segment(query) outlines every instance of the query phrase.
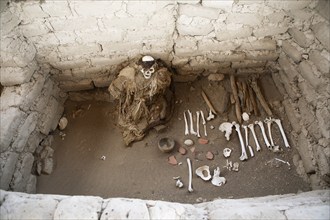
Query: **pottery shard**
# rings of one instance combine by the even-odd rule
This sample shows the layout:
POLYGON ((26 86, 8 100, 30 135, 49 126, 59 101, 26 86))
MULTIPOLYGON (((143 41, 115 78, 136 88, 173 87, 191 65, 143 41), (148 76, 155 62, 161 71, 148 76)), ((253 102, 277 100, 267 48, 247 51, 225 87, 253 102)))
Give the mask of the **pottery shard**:
POLYGON ((177 165, 178 163, 175 157, 176 156, 170 156, 168 159, 168 163, 172 165, 177 165))
POLYGON ((212 152, 208 151, 206 155, 206 158, 209 160, 213 160, 214 158, 214 154, 212 152))
POLYGON ((187 152, 187 151, 184 147, 180 147, 179 150, 178 150, 181 155, 185 155, 187 152))
POLYGON ((199 144, 206 145, 204 144, 208 144, 208 140, 203 138, 199 138, 198 140, 199 144))

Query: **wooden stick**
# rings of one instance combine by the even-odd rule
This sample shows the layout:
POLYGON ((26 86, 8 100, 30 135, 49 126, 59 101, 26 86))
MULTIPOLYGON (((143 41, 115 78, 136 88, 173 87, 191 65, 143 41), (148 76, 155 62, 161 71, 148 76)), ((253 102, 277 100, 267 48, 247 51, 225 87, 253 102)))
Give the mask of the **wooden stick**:
POLYGON ((237 91, 236 82, 235 84, 235 79, 234 75, 231 75, 230 78, 231 87, 232 89, 235 101, 235 104, 236 116, 239 123, 242 123, 242 118, 241 118, 242 113, 241 112, 239 99, 237 91))
POLYGON ((254 93, 251 87, 249 86, 248 85, 248 90, 249 94, 253 109, 254 114, 257 116, 259 116, 259 112, 256 100, 254 94, 254 93))
POLYGON ((217 113, 215 109, 208 98, 204 91, 202 89, 202 96, 204 100, 210 109, 214 114, 218 114, 217 113))
POLYGON ((260 88, 258 87, 256 79, 253 79, 251 83, 251 86, 255 93, 260 103, 267 114, 268 116, 272 116, 273 115, 271 110, 268 105, 264 97, 261 92, 260 88))
POLYGON ((244 103, 245 101, 246 111, 249 113, 251 113, 253 110, 252 104, 250 98, 248 90, 248 87, 245 81, 242 82, 243 87, 244 103))

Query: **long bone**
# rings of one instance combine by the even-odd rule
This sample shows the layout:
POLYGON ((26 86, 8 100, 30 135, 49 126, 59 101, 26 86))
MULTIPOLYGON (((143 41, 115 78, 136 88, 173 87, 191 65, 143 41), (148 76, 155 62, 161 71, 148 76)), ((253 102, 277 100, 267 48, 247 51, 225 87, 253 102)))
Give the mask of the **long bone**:
POLYGON ((207 136, 206 123, 205 117, 203 111, 201 110, 200 112, 202 120, 202 123, 204 128, 204 132, 205 138, 207 136))
POLYGON ((248 140, 248 129, 246 125, 242 125, 243 128, 245 132, 245 137, 246 145, 249 150, 251 157, 254 157, 254 153, 252 147, 249 145, 248 140))
POLYGON ((183 115, 184 115, 185 129, 185 135, 189 135, 189 131, 187 119, 185 112, 184 110, 183 115))
POLYGON ((235 126, 235 130, 237 131, 239 138, 241 146, 241 150, 242 152, 240 158, 241 161, 248 159, 248 158, 244 144, 240 129, 240 125, 238 124, 234 121, 232 124, 235 126))
POLYGON ((193 124, 193 119, 192 114, 189 109, 188 111, 190 122, 190 134, 195 135, 197 135, 197 133, 198 132, 194 131, 193 124))
POLYGON ((198 111, 196 112, 197 118, 196 116, 197 120, 196 118, 197 127, 196 125, 197 129, 197 136, 200 137, 202 136, 200 136, 199 127, 199 123, 200 119, 199 121, 200 116, 200 112, 198 111))
POLYGON ((272 136, 271 129, 271 125, 273 121, 273 120, 270 116, 268 119, 267 117, 264 121, 267 125, 269 137, 270 139, 270 141, 272 148, 278 148, 278 146, 275 146, 272 136))
POLYGON ((267 147, 267 148, 271 150, 271 146, 267 138, 265 131, 264 126, 262 121, 255 121, 255 124, 258 124, 261 130, 265 143, 267 147))
POLYGON ((256 144, 257 150, 258 151, 262 150, 261 149, 255 133, 254 126, 254 124, 249 124, 248 127, 251 131, 256 144))
POLYGON ((188 188, 188 192, 193 192, 192 183, 192 171, 191 162, 189 158, 187 158, 187 162, 189 171, 189 179, 188 188))
POLYGON ((279 119, 273 119, 273 120, 278 126, 280 130, 284 143, 287 148, 290 148, 290 145, 289 144, 283 128, 281 122, 281 120, 279 119))

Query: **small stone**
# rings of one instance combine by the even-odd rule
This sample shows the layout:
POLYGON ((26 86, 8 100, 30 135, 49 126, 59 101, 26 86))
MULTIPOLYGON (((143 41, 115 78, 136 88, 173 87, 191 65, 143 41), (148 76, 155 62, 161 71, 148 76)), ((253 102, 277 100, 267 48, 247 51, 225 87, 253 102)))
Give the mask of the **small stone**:
POLYGON ((155 126, 154 128, 157 132, 161 132, 165 130, 167 127, 168 126, 162 125, 157 125, 159 126, 155 126))
POLYGON ((248 113, 244 112, 243 111, 242 117, 244 121, 248 121, 249 120, 249 116, 248 113))
POLYGON ((58 125, 60 130, 63 130, 67 127, 68 121, 66 117, 62 117, 60 120, 58 125))
POLYGON ((185 145, 187 146, 191 146, 195 143, 190 139, 186 139, 184 142, 185 145))
POLYGON ((206 155, 206 158, 209 160, 213 160, 214 158, 214 156, 212 152, 208 151, 206 155))
POLYGON ((174 155, 170 156, 168 159, 168 163, 172 165, 177 165, 178 163, 174 155))
POLYGON ((212 129, 216 128, 212 125, 210 127, 210 129, 214 130, 212 129))
POLYGON ((223 74, 218 74, 214 73, 216 74, 211 74, 208 76, 208 80, 211 81, 222 81, 224 79, 225 75, 223 74))
POLYGON ((178 150, 181 155, 185 155, 187 152, 187 151, 184 147, 180 147, 179 150, 178 150))
POLYGON ((199 138, 198 141, 199 143, 203 145, 208 144, 208 140, 203 138, 199 138))
POLYGON ((195 147, 191 147, 193 148, 190 148, 190 150, 193 154, 195 151, 195 147))

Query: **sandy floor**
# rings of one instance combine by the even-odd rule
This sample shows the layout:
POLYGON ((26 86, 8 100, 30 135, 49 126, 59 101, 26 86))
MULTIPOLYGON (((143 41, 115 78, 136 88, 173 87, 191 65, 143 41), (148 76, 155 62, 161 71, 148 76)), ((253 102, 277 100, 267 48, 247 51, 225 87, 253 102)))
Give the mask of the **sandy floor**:
MULTIPOLYGON (((57 130, 54 134, 55 138, 54 144, 56 165, 53 173, 49 176, 43 175, 38 178, 37 193, 44 193, 74 195, 92 195, 104 197, 123 197, 171 201, 189 203, 212 200, 216 198, 239 198, 291 193, 310 190, 308 186, 296 173, 292 160, 295 150, 294 146, 289 150, 285 148, 283 152, 276 154, 268 150, 263 142, 259 128, 255 127, 262 150, 255 153, 255 157, 243 162, 239 161, 240 151, 240 146, 237 134, 233 132, 230 141, 226 141, 223 133, 218 130, 219 125, 228 118, 230 122, 235 120, 233 108, 230 106, 228 113, 220 115, 214 120, 207 123, 209 145, 199 145, 196 136, 184 136, 184 130, 183 111, 189 109, 193 111, 202 110, 206 113, 207 109, 201 95, 201 87, 205 91, 217 109, 221 101, 223 89, 218 89, 222 87, 230 91, 228 79, 218 83, 202 80, 192 84, 188 83, 175 84, 177 102, 172 120, 167 124, 167 128, 160 132, 153 130, 140 142, 135 143, 130 147, 125 147, 119 129, 115 126, 117 114, 114 103, 102 102, 73 102, 69 100, 66 104, 65 113, 70 123, 64 132, 67 136, 62 140, 57 130), (193 170, 203 165, 209 165, 212 173, 217 166, 221 168, 221 176, 226 177, 227 183, 220 187, 215 187, 209 182, 205 182, 194 174, 193 179, 194 193, 188 193, 187 189, 188 181, 188 170, 186 161, 188 157, 192 160, 193 170), (160 151, 157 146, 157 141, 163 137, 170 137, 176 140, 176 149, 172 152, 167 154, 160 151), (230 147, 233 151, 229 161, 240 163, 239 172, 230 171, 225 168, 226 160, 222 154, 224 147, 230 147), (196 156, 191 152, 190 147, 186 147, 188 153, 183 156, 177 152, 178 147, 183 145, 183 141, 188 137, 194 140, 196 156), (183 164, 175 166, 168 164, 167 160, 170 155, 175 155, 177 160, 183 164), (180 176, 184 184, 184 188, 176 188, 173 177, 180 176), (208 150, 215 154, 214 160, 208 160, 204 157, 208 150), (273 163, 275 158, 290 162, 291 166, 281 162, 273 163), (100 160, 101 156, 105 156, 106 160, 100 160), (216 129, 210 130, 212 124, 216 129)), ((271 103, 278 103, 282 98, 268 75, 261 79, 266 98, 271 103)), ((290 128, 281 107, 272 108, 276 117, 281 119, 289 138, 290 128)), ((284 146, 278 127, 273 125, 273 135, 275 143, 284 146)), ((249 144, 255 149, 255 144, 250 132, 249 144)), ((264 112, 261 117, 253 119, 265 120, 264 112)))

